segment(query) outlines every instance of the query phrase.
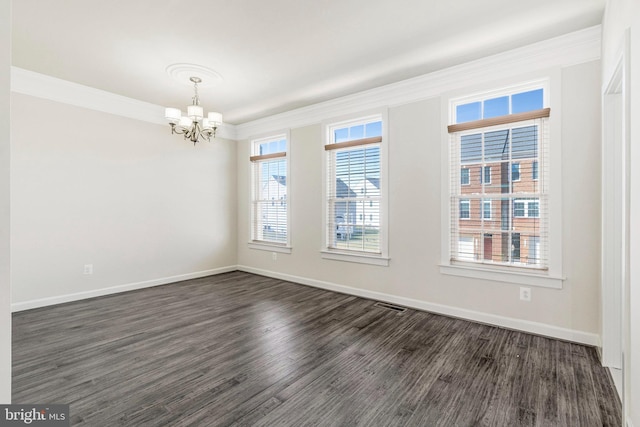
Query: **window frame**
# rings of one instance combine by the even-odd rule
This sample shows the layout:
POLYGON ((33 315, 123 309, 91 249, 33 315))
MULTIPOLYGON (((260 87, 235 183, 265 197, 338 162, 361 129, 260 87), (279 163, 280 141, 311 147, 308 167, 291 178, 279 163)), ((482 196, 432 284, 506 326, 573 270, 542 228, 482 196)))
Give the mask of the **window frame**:
MULTIPOLYGON (((291 238, 291 178, 290 167, 291 169, 290 148, 291 142, 289 129, 285 129, 277 131, 253 136, 249 140, 250 163, 249 172, 249 238, 248 247, 251 249, 282 253, 292 253, 291 238), (254 213, 254 204, 255 198, 254 191, 255 169, 258 165, 258 161, 251 160, 260 154, 257 149, 261 143, 282 139, 286 140, 286 146, 284 158, 286 161, 286 230, 286 241, 282 242, 254 239, 253 233, 254 213)), ((277 202, 274 198, 273 203, 277 202)))
POLYGON ((322 164, 323 182, 322 200, 323 212, 322 220, 323 232, 323 245, 320 251, 321 257, 325 259, 382 266, 389 266, 388 237, 388 151, 389 147, 388 128, 388 110, 387 107, 373 110, 331 118, 322 122, 322 152, 323 160, 322 164), (326 151, 325 146, 333 143, 332 129, 356 125, 360 122, 371 121, 378 118, 382 123, 380 150, 380 203, 379 218, 380 226, 379 239, 380 253, 375 253, 336 248, 331 248, 329 244, 328 221, 329 217, 328 196, 328 158, 326 151))
POLYGON ((442 123, 441 130, 442 140, 446 141, 441 152, 441 161, 444 166, 441 171, 441 258, 439 266, 441 274, 457 276, 470 279, 479 279, 523 285, 562 289, 564 280, 562 254, 562 155, 560 117, 561 112, 562 70, 558 67, 547 71, 545 75, 530 80, 524 83, 516 77, 504 80, 502 88, 497 89, 489 83, 459 89, 444 94, 441 98, 442 123), (450 252, 451 244, 451 217, 450 188, 451 183, 450 158, 450 138, 447 127, 451 123, 455 123, 456 106, 462 104, 538 89, 543 88, 543 108, 549 108, 554 112, 547 122, 548 136, 548 164, 540 172, 544 174, 544 179, 553 184, 548 187, 547 195, 548 211, 548 270, 528 270, 510 266, 477 264, 478 265, 461 265, 451 262, 450 252))

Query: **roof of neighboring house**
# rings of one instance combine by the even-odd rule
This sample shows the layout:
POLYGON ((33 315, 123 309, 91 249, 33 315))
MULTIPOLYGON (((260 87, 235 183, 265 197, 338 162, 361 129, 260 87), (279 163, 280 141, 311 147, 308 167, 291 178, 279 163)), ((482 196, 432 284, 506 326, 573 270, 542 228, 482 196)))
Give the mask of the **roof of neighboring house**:
POLYGON ((275 181, 284 186, 286 186, 286 176, 274 175, 272 175, 272 177, 275 181))
POLYGON ((380 179, 378 178, 367 178, 368 181, 377 188, 379 189, 380 187, 380 179))
POLYGON ((357 195, 354 191, 349 188, 350 187, 339 178, 337 178, 336 181, 336 197, 341 198, 346 198, 357 197, 357 195))

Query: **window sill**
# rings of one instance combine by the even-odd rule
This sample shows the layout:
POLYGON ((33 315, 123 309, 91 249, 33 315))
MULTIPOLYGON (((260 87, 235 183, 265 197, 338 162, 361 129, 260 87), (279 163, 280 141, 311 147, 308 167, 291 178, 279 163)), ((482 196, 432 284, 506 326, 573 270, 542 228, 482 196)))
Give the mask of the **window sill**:
POLYGON ((326 259, 335 260, 348 262, 365 264, 383 266, 388 266, 390 259, 387 257, 373 255, 339 252, 335 251, 323 250, 321 252, 321 258, 326 259))
POLYGON ((251 249, 275 252, 288 254, 292 254, 292 247, 274 243, 253 241, 248 243, 248 247, 251 249))
POLYGON ((545 274, 509 271, 471 266, 462 265, 440 264, 440 270, 441 274, 503 282, 515 284, 533 286, 557 289, 562 289, 565 278, 557 276, 552 276, 545 274))

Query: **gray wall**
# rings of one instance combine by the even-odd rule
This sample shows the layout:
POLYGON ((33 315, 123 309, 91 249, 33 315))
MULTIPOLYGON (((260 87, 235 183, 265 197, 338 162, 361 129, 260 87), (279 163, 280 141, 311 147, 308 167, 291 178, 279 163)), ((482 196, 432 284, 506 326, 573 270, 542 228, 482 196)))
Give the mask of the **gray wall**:
MULTIPOLYGON (((245 269, 335 289, 353 290, 357 293, 402 299, 417 306, 429 307, 442 312, 461 314, 470 318, 495 320, 518 327, 533 322, 561 330, 577 331, 597 338, 600 333, 599 298, 600 254, 600 61, 592 61, 560 70, 562 92, 551 96, 561 96, 561 111, 551 112, 561 123, 561 138, 550 143, 562 145, 562 182, 553 182, 552 186, 562 186, 563 201, 562 234, 565 282, 562 290, 534 287, 532 302, 519 301, 519 285, 444 275, 439 270, 441 255, 441 167, 441 151, 447 142, 441 135, 449 119, 443 116, 441 97, 389 108, 389 267, 366 265, 322 259, 319 252, 323 244, 322 156, 323 155, 321 123, 291 130, 291 191, 290 195, 292 254, 282 254, 274 261, 270 252, 248 248, 249 234, 249 140, 238 143, 238 264, 245 269)), ((470 84, 461 80, 461 90, 470 84)))
POLYGON ((12 227, 12 301, 16 309, 26 308, 186 278, 199 273, 210 273, 236 264, 236 197, 235 142, 220 139, 195 146, 170 132, 169 127, 135 120, 25 95, 12 93, 12 227), (93 264, 94 275, 83 275, 84 264, 93 264))

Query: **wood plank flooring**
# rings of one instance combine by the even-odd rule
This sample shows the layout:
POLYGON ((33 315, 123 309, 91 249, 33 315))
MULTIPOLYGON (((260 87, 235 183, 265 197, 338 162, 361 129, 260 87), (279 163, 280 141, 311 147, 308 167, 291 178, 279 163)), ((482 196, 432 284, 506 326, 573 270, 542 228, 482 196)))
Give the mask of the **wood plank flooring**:
POLYGON ((621 407, 609 376, 599 364, 593 348, 408 309, 404 314, 375 306, 373 301, 241 272, 236 272, 18 313, 13 316, 13 401, 17 403, 70 403, 72 426, 587 426, 621 426, 621 407))

